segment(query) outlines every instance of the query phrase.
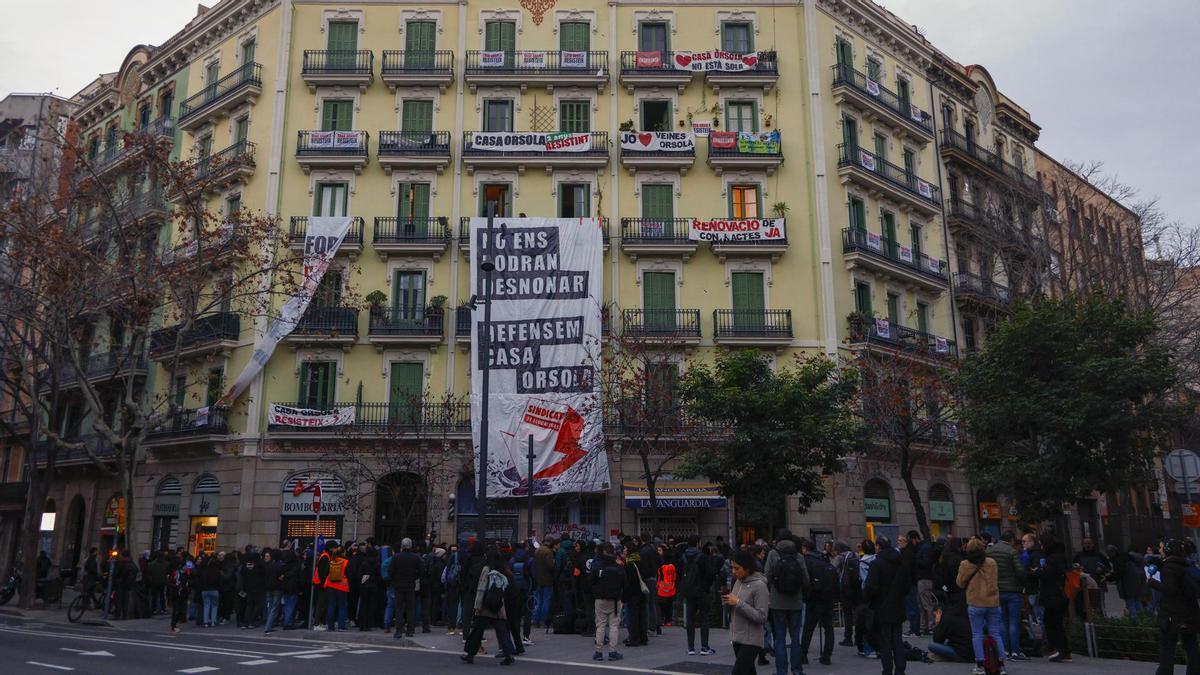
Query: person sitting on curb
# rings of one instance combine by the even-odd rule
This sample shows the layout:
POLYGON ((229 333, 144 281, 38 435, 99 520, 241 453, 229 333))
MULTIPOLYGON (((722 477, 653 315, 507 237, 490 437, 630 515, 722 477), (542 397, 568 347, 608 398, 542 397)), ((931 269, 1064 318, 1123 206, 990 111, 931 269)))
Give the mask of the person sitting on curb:
POLYGON ((974 659, 971 629, 964 605, 959 602, 943 607, 937 607, 934 611, 935 626, 928 648, 931 653, 943 660, 952 662, 971 663, 974 659))

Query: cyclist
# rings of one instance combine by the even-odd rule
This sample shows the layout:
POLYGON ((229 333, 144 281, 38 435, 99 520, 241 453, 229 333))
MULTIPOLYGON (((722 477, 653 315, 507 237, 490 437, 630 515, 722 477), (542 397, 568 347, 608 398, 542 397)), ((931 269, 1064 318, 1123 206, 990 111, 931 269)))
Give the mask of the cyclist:
POLYGON ((90 605, 91 599, 101 582, 102 574, 100 563, 98 557, 98 549, 95 547, 91 547, 83 566, 82 591, 85 598, 85 609, 90 605))

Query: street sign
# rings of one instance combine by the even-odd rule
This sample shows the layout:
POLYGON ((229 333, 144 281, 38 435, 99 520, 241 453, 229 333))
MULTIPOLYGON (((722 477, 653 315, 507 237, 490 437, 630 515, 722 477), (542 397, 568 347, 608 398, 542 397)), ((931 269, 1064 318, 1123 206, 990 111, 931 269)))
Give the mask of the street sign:
POLYGON ((1193 480, 1193 481, 1184 482, 1180 481, 1175 482, 1174 489, 1175 494, 1200 495, 1200 481, 1193 480))
POLYGON ((1175 449, 1164 458, 1164 467, 1168 475, 1177 482, 1193 482, 1200 479, 1200 456, 1188 449, 1175 449))

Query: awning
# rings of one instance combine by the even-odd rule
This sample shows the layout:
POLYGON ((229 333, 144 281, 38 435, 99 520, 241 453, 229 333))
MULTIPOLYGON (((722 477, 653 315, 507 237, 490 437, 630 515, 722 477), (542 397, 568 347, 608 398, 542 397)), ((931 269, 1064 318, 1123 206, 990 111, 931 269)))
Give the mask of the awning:
MULTIPOLYGON (((717 508, 726 507, 727 499, 720 494, 718 488, 715 484, 699 481, 658 481, 654 487, 659 508, 677 509, 696 508, 717 508)), ((645 481, 623 482, 624 501, 627 508, 650 508, 649 492, 645 481)))

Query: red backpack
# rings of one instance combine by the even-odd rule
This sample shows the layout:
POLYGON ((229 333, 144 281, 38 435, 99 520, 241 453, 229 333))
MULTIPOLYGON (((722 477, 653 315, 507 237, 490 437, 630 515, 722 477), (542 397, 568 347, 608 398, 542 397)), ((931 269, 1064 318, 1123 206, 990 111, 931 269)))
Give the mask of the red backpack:
POLYGON ((986 675, 1000 675, 1002 667, 1002 658, 1000 654, 996 640, 989 634, 985 634, 983 641, 983 649, 984 655, 983 668, 986 675))

